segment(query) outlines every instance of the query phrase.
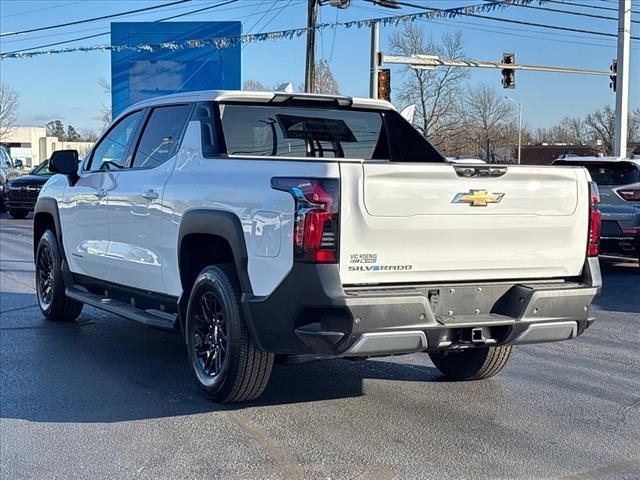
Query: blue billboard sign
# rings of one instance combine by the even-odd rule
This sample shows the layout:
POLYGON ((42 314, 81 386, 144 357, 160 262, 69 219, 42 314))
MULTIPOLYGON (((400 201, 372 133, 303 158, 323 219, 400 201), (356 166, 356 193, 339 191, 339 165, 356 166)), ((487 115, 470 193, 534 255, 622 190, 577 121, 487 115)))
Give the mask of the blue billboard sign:
MULTIPOLYGON (((112 110, 114 118, 131 104, 157 96, 190 91, 214 89, 239 89, 241 85, 241 45, 235 44, 223 49, 208 46, 196 48, 164 49, 125 49, 120 51, 112 50, 111 59, 112 110)), ((111 24, 111 44, 134 47, 142 45, 154 45, 169 42, 181 44, 190 40, 214 39, 224 37, 235 37, 241 35, 241 22, 127 22, 111 24)))

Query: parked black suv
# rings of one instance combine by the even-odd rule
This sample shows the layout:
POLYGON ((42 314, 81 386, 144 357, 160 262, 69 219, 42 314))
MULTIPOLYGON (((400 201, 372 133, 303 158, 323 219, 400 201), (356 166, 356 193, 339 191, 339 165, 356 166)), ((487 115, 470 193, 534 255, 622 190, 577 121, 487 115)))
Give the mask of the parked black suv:
POLYGON ((21 219, 26 217, 30 211, 33 211, 39 193, 42 187, 52 175, 48 168, 49 162, 46 160, 34 169, 27 175, 19 177, 9 182, 6 188, 6 208, 11 216, 17 219, 21 219))

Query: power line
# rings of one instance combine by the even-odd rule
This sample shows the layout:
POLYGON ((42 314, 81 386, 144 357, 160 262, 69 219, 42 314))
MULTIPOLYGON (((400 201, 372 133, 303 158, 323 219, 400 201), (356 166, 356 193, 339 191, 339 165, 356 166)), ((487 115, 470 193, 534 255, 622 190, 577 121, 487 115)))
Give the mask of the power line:
MULTIPOLYGON (((505 35, 513 37, 525 38, 529 38, 537 40, 556 42, 566 44, 568 43, 578 45, 614 49, 616 44, 608 44, 610 45, 588 42, 583 42, 560 38, 552 38, 526 34, 520 32, 527 32, 530 30, 517 29, 515 28, 511 29, 507 27, 508 30, 514 30, 514 32, 497 31, 489 28, 483 28, 474 23, 461 21, 457 21, 457 23, 461 23, 460 28, 486 32, 501 35, 505 35)), ((434 21, 434 23, 442 25, 451 25, 444 22, 434 21)), ((554 33, 552 32, 538 32, 541 33, 554 33)), ((585 37, 576 37, 580 39, 585 37)))
MULTIPOLYGON (((332 60, 334 51, 335 44, 337 33, 337 28, 333 28, 333 36, 331 46, 330 54, 329 59, 329 63, 332 60)), ((338 23, 339 14, 340 10, 339 8, 336 8, 336 14, 334 24, 338 23)))
MULTIPOLYGON (((582 34, 578 34, 550 31, 542 31, 523 28, 503 26, 497 25, 498 26, 487 27, 482 24, 474 23, 457 19, 451 19, 459 28, 482 31, 491 33, 551 41, 565 43, 571 43, 579 45, 602 47, 611 48, 616 46, 613 44, 608 45, 568 40, 566 38, 589 39, 582 34), (563 38, 550 38, 538 35, 548 35, 557 36, 563 38), (518 33, 510 33, 496 30, 495 29, 512 31, 518 33), (529 36, 525 33, 534 34, 529 36)), ((430 20, 422 19, 422 21, 442 25, 451 26, 451 23, 435 20, 430 20)), ((373 12, 378 12, 378 10, 364 6, 356 5, 355 8, 373 12)), ((601 40, 614 42, 616 40, 607 38, 601 40)))
MULTIPOLYGON (((84 46, 54 50, 42 50, 20 54, 5 53, 0 55, 0 59, 9 58, 21 58, 47 54, 56 54, 76 52, 123 50, 156 49, 166 49, 173 50, 183 48, 198 48, 210 46, 220 49, 231 45, 299 37, 309 32, 310 28, 317 29, 335 28, 339 26, 346 28, 356 28, 369 27, 374 23, 385 25, 396 25, 402 21, 413 21, 421 19, 447 18, 451 19, 460 16, 467 16, 515 24, 545 28, 554 30, 574 32, 616 38, 616 35, 603 32, 571 28, 472 14, 473 11, 487 11, 501 5, 507 7, 513 4, 500 1, 493 4, 484 4, 451 8, 443 10, 417 6, 403 2, 397 2, 414 8, 420 8, 427 11, 426 12, 356 20, 338 23, 319 24, 314 27, 303 27, 277 31, 263 32, 259 34, 254 34, 224 37, 212 39, 194 39, 178 42, 166 42, 158 44, 144 44, 135 46, 117 45, 104 45, 84 46)), ((630 37, 635 40, 640 40, 640 37, 630 37)))
POLYGON ((600 10, 612 11, 617 12, 617 8, 613 8, 607 7, 602 6, 592 5, 576 2, 560 0, 546 0, 550 3, 561 4, 593 9, 600 10))
MULTIPOLYGON (((512 6, 537 10, 550 11, 550 12, 566 14, 577 16, 608 20, 616 21, 619 20, 615 17, 587 13, 574 11, 551 8, 547 7, 531 5, 519 4, 515 4, 512 6)), ((631 20, 632 23, 640 23, 640 21, 635 20, 631 20)), ((484 0, 489 1, 491 0, 484 0)))
POLYGON ((25 52, 31 50, 51 47, 88 39, 95 38, 107 35, 111 32, 103 32, 91 35, 75 38, 71 40, 63 41, 41 45, 36 47, 28 48, 6 52, 0 52, 0 55, 11 54, 25 52))
MULTIPOLYGON (((543 28, 555 30, 565 31, 595 35, 617 38, 616 34, 590 30, 581 29, 569 27, 564 27, 555 25, 543 24, 519 20, 501 18, 477 14, 463 11, 459 11, 458 14, 464 16, 479 18, 495 21, 543 28)), ((443 10, 410 3, 402 1, 396 0, 398 5, 434 12, 442 12, 443 10)), ((640 40, 640 37, 632 37, 633 40, 640 40)), ((372 4, 374 0, 364 0, 372 4)), ((498 2, 495 4, 500 4, 503 2, 498 2)), ((512 6, 517 4, 508 4, 512 6)))
POLYGON ((262 27, 263 30, 267 28, 279 15, 281 15, 284 10, 290 6, 293 0, 288 0, 287 4, 286 4, 282 7, 277 8, 276 10, 280 10, 262 27))
MULTIPOLYGON (((19 53, 48 47, 61 45, 92 38, 109 35, 111 31, 106 31, 100 33, 58 42, 17 50, 9 52, 0 52, 0 55, 19 53)), ((171 16, 156 20, 149 23, 157 23, 177 18, 186 16, 226 5, 237 2, 239 0, 228 0, 225 2, 213 5, 171 16)))
MULTIPOLYGON (((76 30, 59 32, 33 36, 26 38, 2 39, 2 45, 13 43, 23 42, 21 43, 32 41, 38 39, 56 37, 66 36, 88 32, 95 32, 104 29, 104 25, 95 27, 76 30)), ((166 9, 161 13, 165 13, 193 8, 193 5, 188 4, 166 9)), ((219 11, 226 11, 244 9, 252 7, 254 5, 248 5, 247 0, 243 0, 243 5, 240 6, 227 8, 219 11)), ((146 15, 152 15, 156 12, 143 12, 138 14, 132 14, 131 17, 136 17, 146 15)), ((260 0, 252 0, 257 2, 260 0)), ((252 14, 247 16, 252 16, 252 14)))
MULTIPOLYGON (((609 11, 618 12, 618 8, 608 7, 593 5, 586 4, 577 2, 562 0, 546 0, 547 2, 552 3, 568 5, 599 10, 604 10, 609 11)), ((634 10, 632 8, 631 12, 635 14, 640 14, 640 11, 634 10)))
POLYGON ((103 26, 99 26, 97 27, 89 28, 70 31, 64 32, 53 33, 42 35, 38 35, 33 37, 27 38, 16 38, 8 40, 2 40, 2 44, 3 46, 8 44, 33 41, 45 38, 57 37, 61 37, 66 36, 88 32, 93 32, 101 30, 105 27, 103 26))
POLYGON ((62 4, 58 4, 47 7, 24 11, 8 15, 2 15, 2 19, 10 18, 27 14, 34 13, 42 11, 56 8, 60 8, 71 5, 81 3, 87 0, 78 0, 62 4))
POLYGON ((153 23, 170 20, 181 17, 198 13, 215 8, 227 5, 233 3, 237 2, 239 0, 228 0, 218 4, 212 5, 184 13, 178 14, 168 17, 152 22, 153 23))
MULTIPOLYGON (((251 33, 256 26, 260 23, 275 5, 275 4, 277 0, 273 0, 273 3, 272 3, 270 8, 266 10, 262 16, 248 29, 247 33, 251 33)), ((259 8, 264 4, 266 0, 263 0, 261 4, 260 4, 258 8, 259 8)))
POLYGON ((112 18, 146 11, 153 10, 173 5, 193 1, 191 0, 177 0, 172 2, 154 6, 141 8, 134 10, 96 17, 59 24, 13 32, 0 33, 0 37, 19 35, 40 31, 54 29, 74 25, 112 18))

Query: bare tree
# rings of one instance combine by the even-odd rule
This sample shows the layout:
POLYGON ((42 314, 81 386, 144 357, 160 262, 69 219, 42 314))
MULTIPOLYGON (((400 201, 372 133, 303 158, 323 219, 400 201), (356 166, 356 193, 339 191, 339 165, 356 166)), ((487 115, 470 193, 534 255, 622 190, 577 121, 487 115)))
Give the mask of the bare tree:
MULTIPOLYGON (((455 140, 455 132, 460 126, 460 119, 456 112, 456 105, 463 95, 464 89, 464 81, 469 75, 466 69, 450 67, 440 67, 432 70, 414 69, 408 67, 402 72, 403 83, 394 96, 397 102, 404 106, 411 104, 416 104, 414 125, 441 150, 451 153, 460 146, 455 140)), ((404 29, 393 34, 390 38, 390 47, 394 54, 407 56, 416 55, 434 55, 449 59, 464 59, 463 41, 461 33, 445 34, 437 42, 431 35, 427 35, 419 25, 411 23, 406 25, 404 29)))
POLYGON ((496 90, 485 84, 480 84, 468 90, 463 102, 460 112, 466 133, 475 145, 476 154, 487 157, 487 152, 491 162, 505 162, 510 155, 517 138, 517 128, 513 109, 496 90))
POLYGON ((0 82, 0 141, 5 140, 12 132, 18 116, 19 102, 19 98, 17 92, 8 85, 0 82))
POLYGON ((250 79, 248 79, 243 82, 243 90, 248 91, 268 91, 267 87, 261 82, 256 80, 250 79))
POLYGON ((91 129, 85 129, 87 130, 82 130, 80 133, 80 140, 84 142, 94 142, 98 139, 99 135, 99 133, 91 129))
POLYGON ((558 143, 580 145, 585 144, 588 140, 588 129, 584 120, 576 117, 565 117, 556 125, 548 129, 542 128, 537 129, 534 136, 536 142, 541 143, 558 143))
MULTIPOLYGON (((109 106, 102 102, 102 114, 101 118, 104 130, 110 125, 112 119, 111 97, 109 98, 109 106)), ((98 81, 99 86, 103 89, 103 93, 111 96, 111 84, 108 80, 104 78, 100 78, 98 81)))
POLYGON ((629 136, 628 138, 629 142, 636 142, 640 143, 640 106, 630 113, 629 118, 629 136))
POLYGON ((331 71, 330 66, 327 60, 324 59, 317 62, 315 66, 315 93, 319 93, 333 95, 339 95, 340 93, 338 84, 331 71))
POLYGON ((610 105, 605 105, 604 107, 593 112, 587 115, 585 121, 590 137, 600 151, 606 155, 611 155, 613 152, 615 133, 615 112, 610 105))

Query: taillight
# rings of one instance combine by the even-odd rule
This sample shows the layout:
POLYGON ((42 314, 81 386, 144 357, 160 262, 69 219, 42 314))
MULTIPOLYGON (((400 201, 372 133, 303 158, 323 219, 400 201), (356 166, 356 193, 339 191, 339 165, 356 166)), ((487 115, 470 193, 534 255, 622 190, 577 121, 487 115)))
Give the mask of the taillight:
POLYGON ((600 197, 597 185, 593 182, 590 182, 590 197, 589 220, 589 232, 587 254, 590 257, 598 256, 600 239, 601 212, 599 210, 598 205, 600 202, 600 197))
POLYGON ((616 189, 617 194, 622 198, 628 201, 640 201, 640 187, 636 187, 632 188, 622 188, 616 189))
POLYGON ((338 235, 339 224, 338 220, 339 204, 339 183, 337 179, 274 177, 271 182, 274 189, 288 192, 294 197, 295 207, 293 236, 294 252, 294 259, 298 261, 316 263, 337 263, 338 235))

